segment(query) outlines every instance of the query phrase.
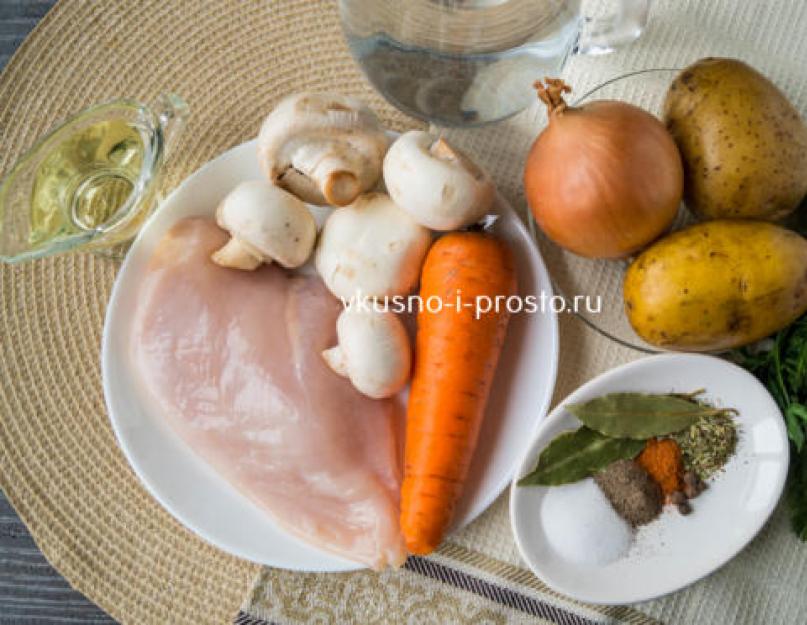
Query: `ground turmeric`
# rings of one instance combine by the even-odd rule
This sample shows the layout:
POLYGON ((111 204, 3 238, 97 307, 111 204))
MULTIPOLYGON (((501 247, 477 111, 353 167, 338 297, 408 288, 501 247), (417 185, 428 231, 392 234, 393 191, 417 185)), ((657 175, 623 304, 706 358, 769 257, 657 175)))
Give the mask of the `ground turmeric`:
POLYGON ((664 439, 660 440, 655 438, 647 441, 645 448, 637 459, 637 463, 660 485, 664 494, 668 495, 681 490, 683 469, 681 449, 673 439, 664 439))

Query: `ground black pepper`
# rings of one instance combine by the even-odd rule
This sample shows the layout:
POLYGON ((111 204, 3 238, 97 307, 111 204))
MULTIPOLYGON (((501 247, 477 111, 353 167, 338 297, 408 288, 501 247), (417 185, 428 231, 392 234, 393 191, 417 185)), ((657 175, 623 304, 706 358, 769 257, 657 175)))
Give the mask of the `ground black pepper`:
POLYGON ((597 474, 594 479, 618 514, 634 527, 646 524, 655 519, 661 512, 663 498, 661 488, 642 467, 632 460, 621 460, 613 463, 597 474))

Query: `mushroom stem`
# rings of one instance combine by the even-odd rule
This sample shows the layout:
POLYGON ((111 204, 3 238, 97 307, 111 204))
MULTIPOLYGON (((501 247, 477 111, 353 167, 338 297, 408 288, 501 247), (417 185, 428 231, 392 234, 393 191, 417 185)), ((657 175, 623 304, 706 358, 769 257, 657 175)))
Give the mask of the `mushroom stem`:
POLYGON ((334 171, 329 174, 322 184, 322 189, 323 195, 328 203, 337 206, 345 206, 351 204, 359 194, 361 190, 358 179, 353 173, 346 171, 334 171))
POLYGON ((356 167, 344 153, 344 146, 337 143, 324 148, 330 152, 323 155, 323 148, 321 144, 316 146, 320 149, 313 149, 309 146, 299 149, 292 159, 292 167, 312 180, 314 184, 328 203, 337 206, 345 206, 352 203, 361 192, 361 184, 353 171, 356 167))
POLYGON ((341 346, 338 345, 331 348, 324 350, 321 354, 327 365, 338 375, 345 377, 349 376, 346 356, 341 346))
POLYGON ((233 237, 221 248, 214 253, 211 257, 214 263, 220 266, 224 267, 240 269, 250 271, 254 270, 264 262, 261 258, 253 253, 237 239, 233 237))
POLYGON ((431 145, 430 150, 431 154, 437 158, 444 160, 457 160, 457 153, 443 137, 440 137, 431 145))
POLYGON ((474 178, 478 180, 484 177, 484 172, 472 161, 463 154, 452 147, 443 137, 440 137, 430 146, 429 151, 434 157, 443 161, 451 161, 459 164, 471 174, 474 178))

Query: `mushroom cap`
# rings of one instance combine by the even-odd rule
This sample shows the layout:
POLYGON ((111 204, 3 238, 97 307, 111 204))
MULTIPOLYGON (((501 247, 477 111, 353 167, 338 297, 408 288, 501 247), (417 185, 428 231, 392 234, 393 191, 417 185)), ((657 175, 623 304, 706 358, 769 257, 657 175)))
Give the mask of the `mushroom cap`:
POLYGON ((351 203, 360 193, 372 189, 380 178, 383 158, 389 145, 389 139, 374 113, 360 100, 345 95, 326 93, 300 93, 283 98, 263 122, 258 139, 258 156, 261 167, 268 178, 309 203, 323 205, 330 203, 344 205, 351 203))
POLYGON ((491 210, 495 195, 495 188, 489 176, 460 151, 452 147, 442 138, 436 140, 427 132, 414 130, 404 133, 390 147, 384 160, 383 171, 386 187, 393 200, 423 225, 434 230, 443 231, 454 230, 475 223, 491 210))
POLYGON ((306 206, 300 199, 265 180, 249 180, 241 183, 226 196, 219 206, 216 213, 217 223, 252 254, 264 261, 275 261, 284 267, 293 268, 304 264, 312 252, 316 236, 316 222, 306 206))
POLYGON ((332 364, 328 353, 338 352, 337 373, 347 375, 356 389, 372 398, 379 399, 393 396, 403 389, 410 377, 412 362, 412 351, 409 337, 400 318, 392 312, 374 309, 371 304, 364 308, 354 305, 343 310, 337 321, 338 347, 323 353, 327 363, 332 364))
POLYGON ((350 206, 336 210, 329 216, 323 228, 316 252, 316 268, 329 290, 336 296, 348 301, 356 297, 381 297, 408 294, 418 282, 422 263, 431 241, 431 234, 383 193, 369 193, 361 196, 350 206))

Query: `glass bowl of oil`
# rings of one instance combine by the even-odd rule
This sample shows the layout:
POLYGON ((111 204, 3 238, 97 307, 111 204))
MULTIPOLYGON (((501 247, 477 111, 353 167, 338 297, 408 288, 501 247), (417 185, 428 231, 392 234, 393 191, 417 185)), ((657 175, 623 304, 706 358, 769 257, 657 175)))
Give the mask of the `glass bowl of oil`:
POLYGON ((38 141, 16 164, 0 185, 0 261, 13 263, 73 250, 100 250, 112 248, 133 237, 156 204, 159 175, 170 147, 181 130, 188 113, 187 104, 176 95, 166 94, 149 106, 130 100, 122 99, 93 106, 67 120, 38 141))

